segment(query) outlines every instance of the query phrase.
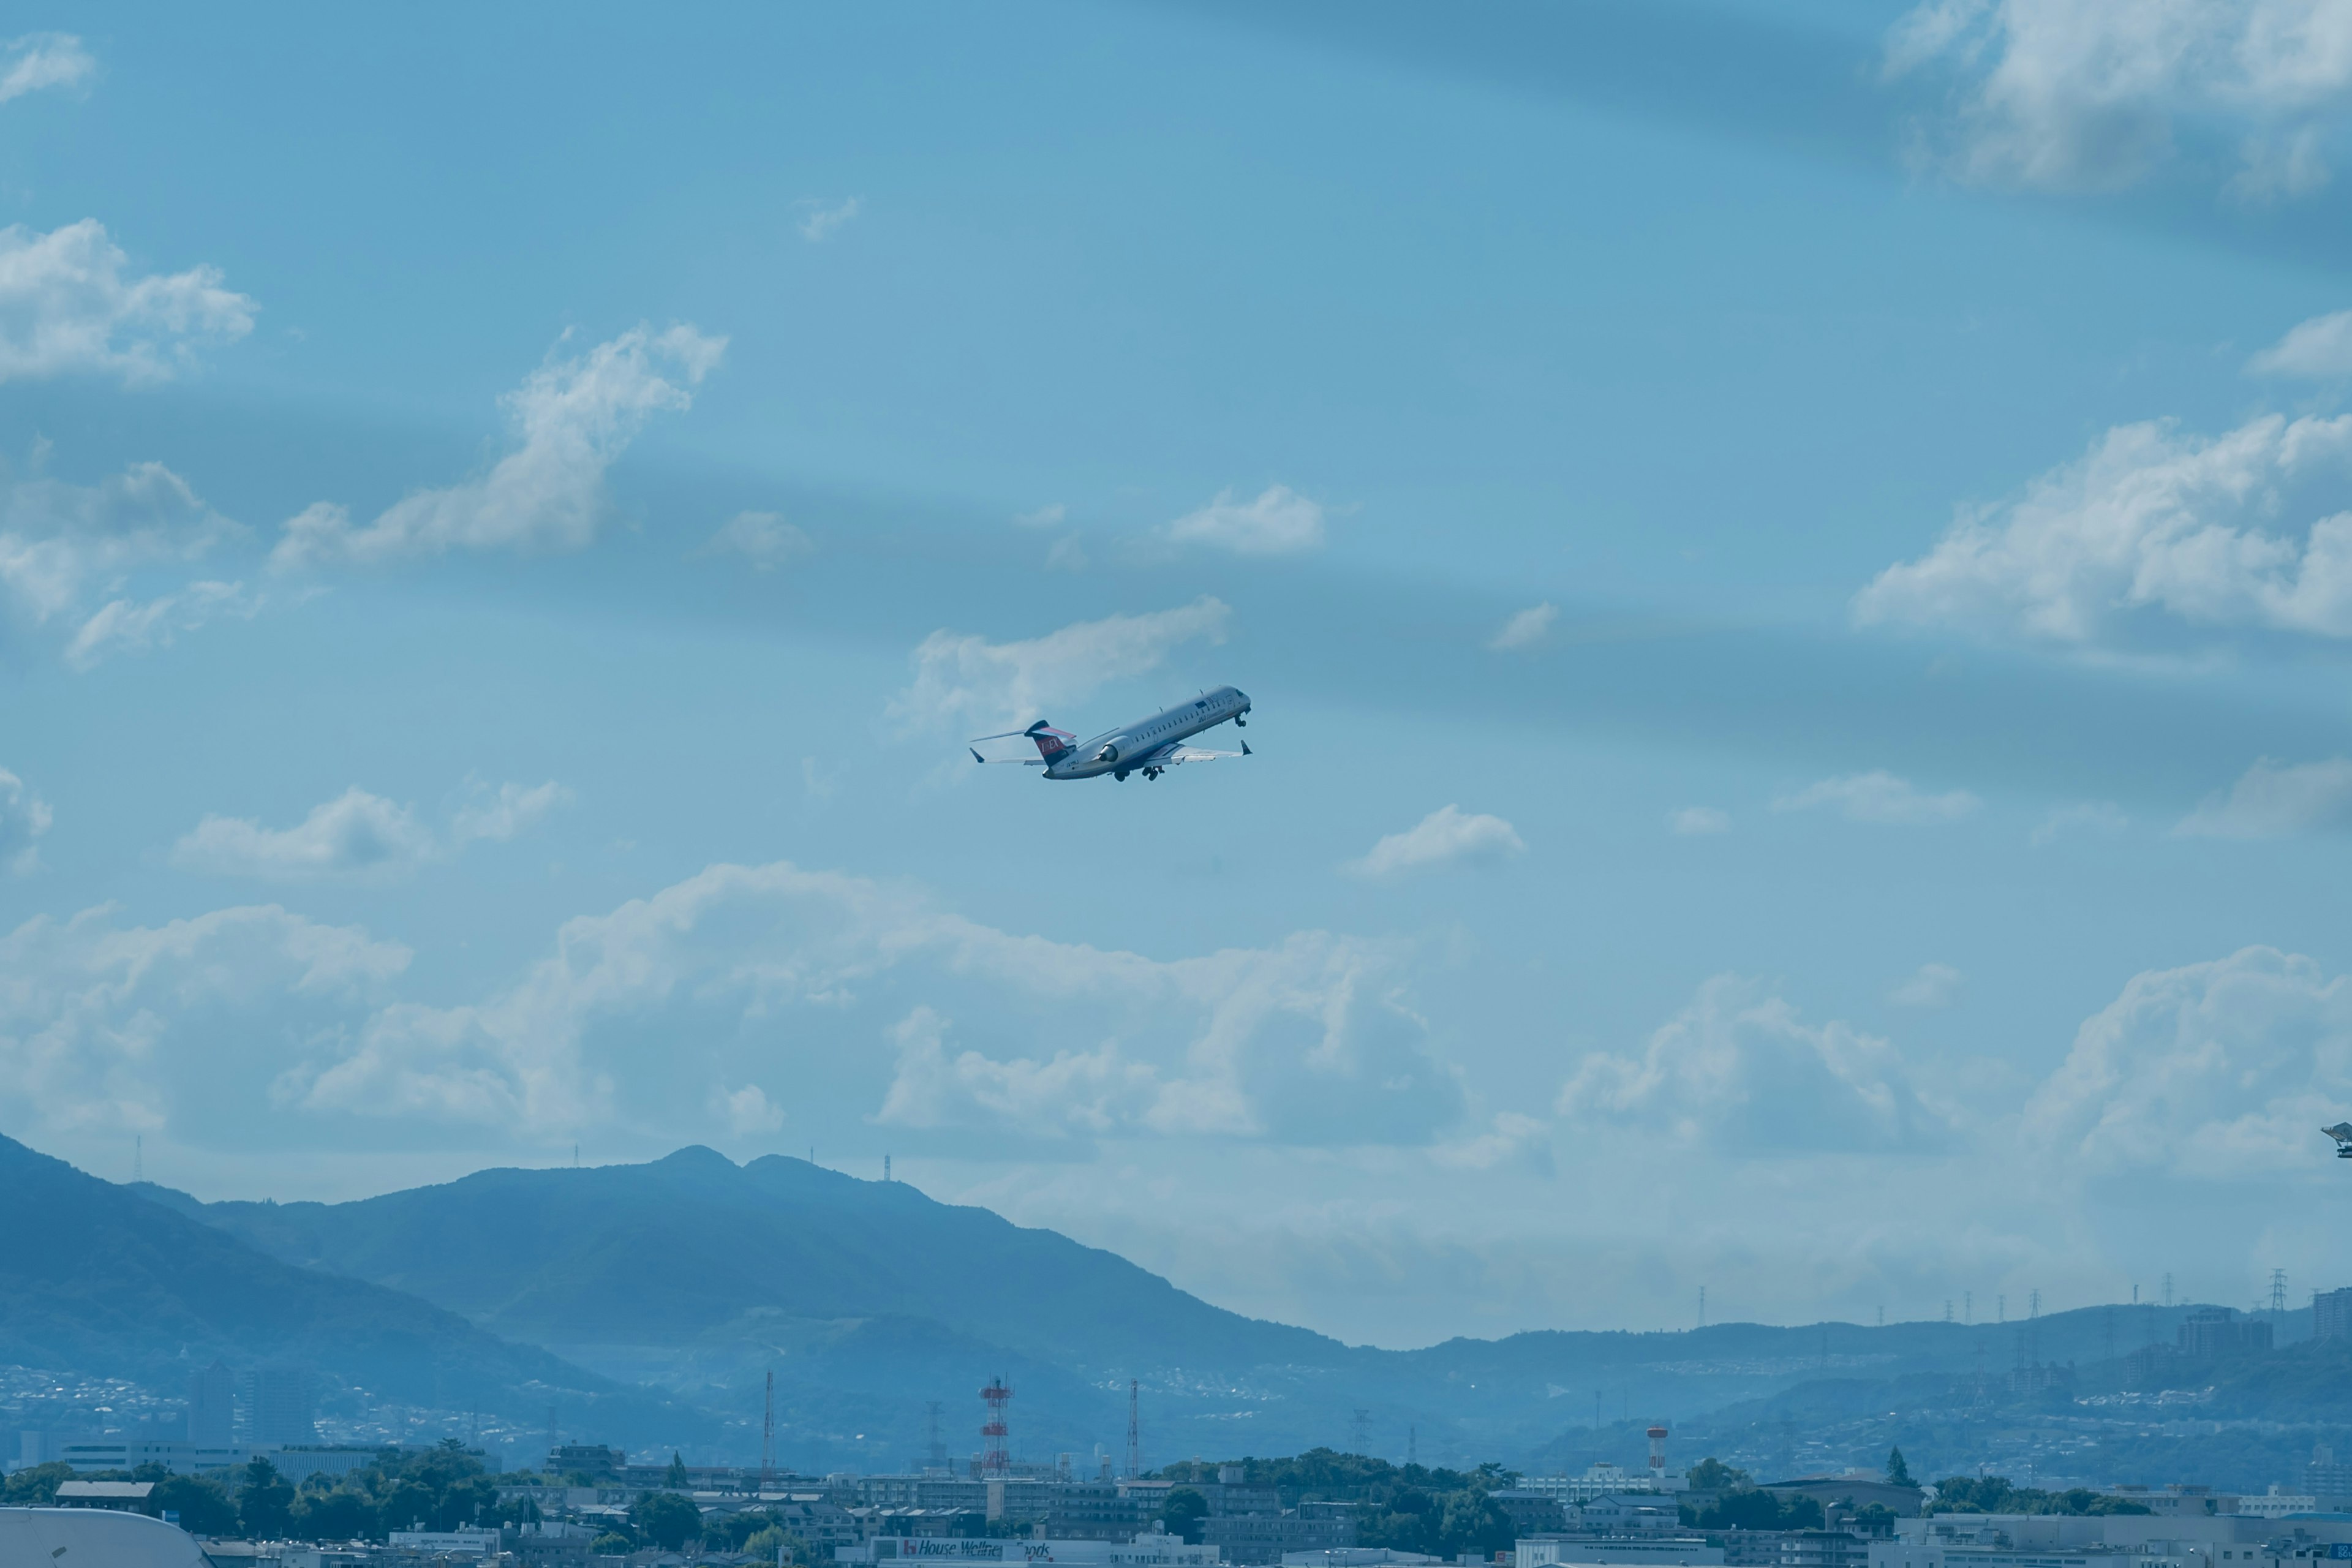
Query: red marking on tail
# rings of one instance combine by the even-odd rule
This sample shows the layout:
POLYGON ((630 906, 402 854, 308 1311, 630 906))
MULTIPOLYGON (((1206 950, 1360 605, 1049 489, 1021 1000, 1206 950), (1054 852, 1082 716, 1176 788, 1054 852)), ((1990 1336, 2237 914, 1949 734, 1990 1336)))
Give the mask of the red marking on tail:
POLYGON ((1042 720, 1024 731, 1037 745, 1042 758, 1049 763, 1069 750, 1075 742, 1075 735, 1053 729, 1042 720))

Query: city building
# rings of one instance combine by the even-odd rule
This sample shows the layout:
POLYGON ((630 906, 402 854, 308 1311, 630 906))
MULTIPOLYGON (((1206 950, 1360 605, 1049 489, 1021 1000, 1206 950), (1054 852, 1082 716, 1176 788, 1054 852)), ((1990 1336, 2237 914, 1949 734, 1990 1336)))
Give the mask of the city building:
POLYGON ((243 1373, 241 1394, 243 1436, 248 1445, 257 1447, 304 1446, 318 1442, 312 1402, 312 1379, 307 1371, 291 1368, 258 1368, 243 1373))
POLYGON ((1922 1488, 1888 1482, 1881 1476, 1867 1472, 1853 1473, 1803 1477, 1763 1485, 1759 1489, 1786 1497, 1801 1495, 1821 1504, 1824 1509, 1849 1502, 1857 1509, 1878 1503, 1901 1518, 1919 1515, 1925 1494, 1922 1488))
POLYGON ((92 1480, 68 1480, 59 1484, 55 1494, 56 1506, 62 1507, 104 1508, 141 1511, 153 1489, 153 1483, 149 1481, 92 1480))
POLYGON ((2273 1341, 2271 1322, 2258 1318, 2242 1318, 2233 1308, 2206 1307, 2189 1311, 2177 1331, 2177 1350, 2182 1356, 2200 1361, 2250 1351, 2268 1351, 2273 1341))
POLYGON ((2235 1512, 2248 1517, 2278 1520, 2294 1515, 2313 1513, 2318 1510, 2318 1500, 2315 1495, 2284 1493, 2274 1484, 2266 1494, 2259 1496, 2239 1496, 2235 1512))
POLYGON ((1698 1536, 1653 1534, 1641 1536, 1603 1537, 1584 1535, 1544 1536, 1522 1539, 1515 1543, 1512 1568, 1551 1568, 1559 1564, 1649 1564, 1663 1568, 1718 1568, 1726 1563, 1725 1550, 1698 1536))
POLYGON ((235 1440, 235 1411, 236 1378, 225 1363, 216 1359, 210 1366, 189 1376, 185 1437, 189 1444, 198 1448, 221 1449, 229 1447, 235 1440))
POLYGON ((2301 1491, 2315 1496, 2319 1506, 2333 1511, 2352 1507, 2352 1465, 2339 1464, 2330 1446, 2320 1444, 2315 1446, 2311 1458, 2303 1468, 2301 1491))
POLYGON ((843 1564, 919 1563, 1060 1563, 1080 1568, 1216 1568, 1221 1560, 1215 1546, 1192 1544, 1163 1532, 1146 1532, 1127 1542, 1041 1539, 961 1539, 926 1537, 881 1537, 835 1549, 835 1562, 843 1564))
MULTIPOLYGON (((1523 1478, 1516 1489, 1546 1495, 1564 1506, 1588 1502, 1599 1498, 1631 1492, 1646 1492, 1654 1489, 1650 1476, 1602 1461, 1591 1466, 1580 1476, 1557 1475, 1523 1478)), ((1683 1481, 1680 1473, 1667 1472, 1670 1485, 1683 1481)))

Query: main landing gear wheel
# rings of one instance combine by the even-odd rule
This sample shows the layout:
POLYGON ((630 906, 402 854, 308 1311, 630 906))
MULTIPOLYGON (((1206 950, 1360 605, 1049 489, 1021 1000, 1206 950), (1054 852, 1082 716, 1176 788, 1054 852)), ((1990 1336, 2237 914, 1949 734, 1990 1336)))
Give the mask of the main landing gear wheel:
POLYGON ((1123 770, 1114 772, 1114 777, 1117 782, 1124 782, 1128 776, 1127 771, 1123 770))

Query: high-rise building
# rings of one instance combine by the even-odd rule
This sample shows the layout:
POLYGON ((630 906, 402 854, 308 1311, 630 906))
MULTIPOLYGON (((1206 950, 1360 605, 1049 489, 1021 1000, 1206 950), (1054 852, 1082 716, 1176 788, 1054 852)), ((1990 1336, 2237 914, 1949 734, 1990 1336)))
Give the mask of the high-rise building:
POLYGON ((2352 1287, 2315 1294, 2314 1298, 2314 1337, 2321 1340, 2352 1338, 2352 1287))
POLYGON ((243 1381, 245 1441, 256 1447, 313 1445, 317 1440, 310 1373, 298 1369, 265 1368, 246 1373, 243 1381))
POLYGON ((193 1374, 188 1381, 186 1440, 197 1448, 226 1448, 234 1442, 236 1379, 228 1367, 217 1359, 212 1365, 193 1374))

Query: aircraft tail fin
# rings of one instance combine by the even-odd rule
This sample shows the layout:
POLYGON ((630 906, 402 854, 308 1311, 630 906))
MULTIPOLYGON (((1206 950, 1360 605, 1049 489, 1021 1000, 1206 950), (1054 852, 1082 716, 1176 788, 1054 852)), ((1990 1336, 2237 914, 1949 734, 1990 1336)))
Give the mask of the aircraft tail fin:
POLYGON ((1035 742, 1043 761, 1051 763, 1069 750, 1075 742, 1075 735, 1051 728, 1045 721, 1040 720, 1022 732, 1035 742))

